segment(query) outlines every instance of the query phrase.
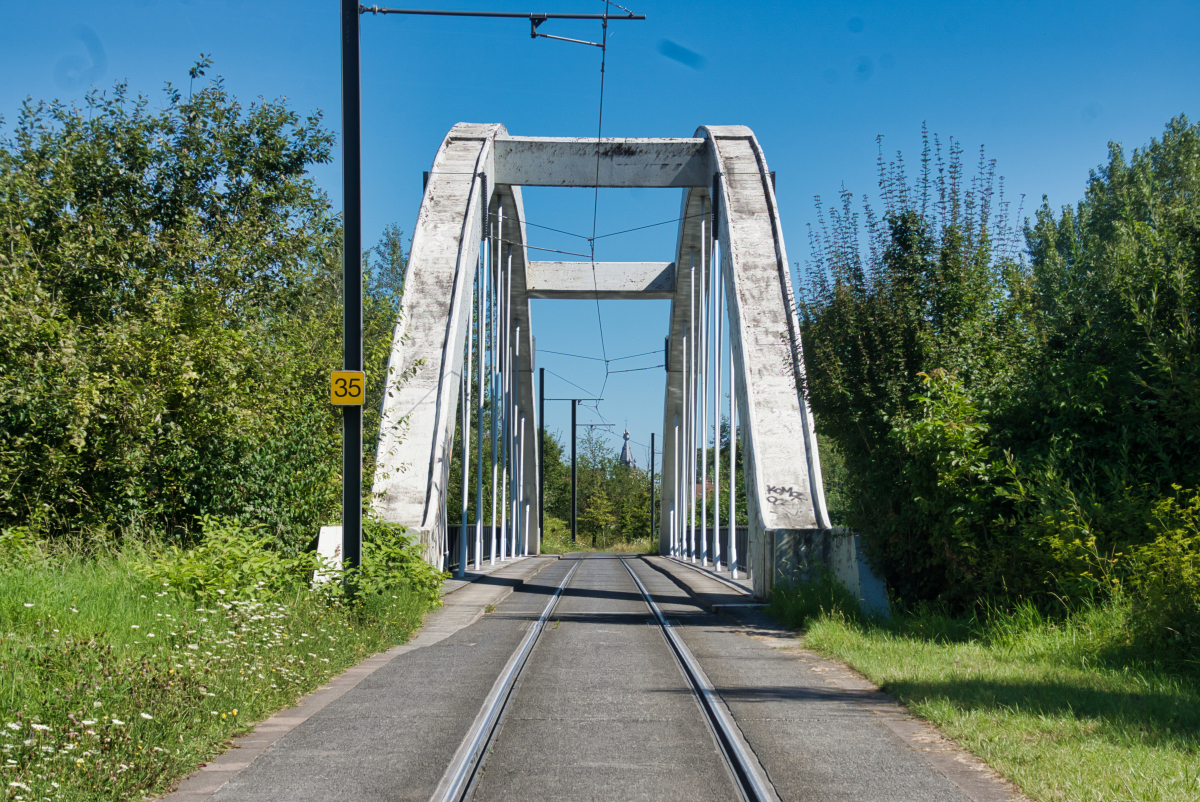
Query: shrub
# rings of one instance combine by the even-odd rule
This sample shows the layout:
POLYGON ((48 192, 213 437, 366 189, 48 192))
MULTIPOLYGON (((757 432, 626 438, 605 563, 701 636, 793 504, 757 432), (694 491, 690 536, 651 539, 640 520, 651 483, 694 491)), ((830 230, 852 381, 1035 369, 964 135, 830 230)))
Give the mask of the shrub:
POLYGON ((405 535, 405 527, 368 518, 364 523, 362 565, 358 575, 358 590, 362 595, 382 594, 395 587, 406 586, 423 602, 433 607, 439 606, 442 582, 449 574, 441 572, 425 561, 415 540, 405 535))
POLYGON ((1130 573, 1134 627, 1148 642, 1179 641, 1192 645, 1200 657, 1200 493, 1194 490, 1184 493, 1179 486, 1175 486, 1176 495, 1162 499, 1154 508, 1155 530, 1158 534, 1154 541, 1137 547, 1132 554, 1133 569, 1130 573))
POLYGON ((799 629, 822 616, 832 616, 844 620, 863 622, 865 618, 857 599, 829 570, 821 568, 815 580, 788 586, 777 586, 773 589, 767 613, 788 627, 799 629))
POLYGON ((139 561, 137 568, 143 576, 196 596, 226 596, 230 598, 271 597, 309 582, 314 570, 321 567, 321 557, 312 551, 288 555, 275 548, 275 539, 263 524, 244 525, 230 518, 205 515, 202 519, 202 538, 196 546, 187 549, 172 545, 159 554, 151 554, 139 561))

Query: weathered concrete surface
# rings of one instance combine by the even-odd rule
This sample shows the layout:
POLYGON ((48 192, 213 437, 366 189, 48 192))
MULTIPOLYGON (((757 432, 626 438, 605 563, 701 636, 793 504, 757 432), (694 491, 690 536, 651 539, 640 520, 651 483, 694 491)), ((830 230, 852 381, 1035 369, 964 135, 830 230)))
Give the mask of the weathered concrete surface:
POLYGON ((632 139, 612 138, 602 139, 599 144, 595 138, 506 137, 497 137, 495 149, 495 175, 497 183, 530 186, 581 187, 671 187, 707 186, 711 175, 704 141, 700 139, 632 139))
POLYGON ((671 560, 652 558, 634 567, 665 615, 678 622, 675 628, 713 682, 782 800, 844 800, 856 802, 1017 802, 1024 798, 984 764, 844 665, 804 650, 795 633, 783 630, 760 611, 748 608, 723 608, 720 617, 701 610, 694 599, 721 593, 717 581, 671 560))
POLYGON ((800 333, 793 300, 789 266, 767 161, 751 131, 743 126, 704 127, 716 152, 714 168, 720 173, 718 228, 721 264, 729 294, 730 330, 738 378, 739 422, 748 442, 744 456, 751 529, 751 548, 756 595, 764 598, 776 573, 766 562, 769 540, 782 530, 829 529, 811 414, 797 388, 803 369, 800 333))
POLYGON ((651 613, 616 555, 589 555, 584 560, 556 609, 553 624, 545 630, 510 703, 510 708, 476 787, 474 800, 521 800, 525 802, 596 799, 619 800, 730 800, 737 796, 715 742, 690 689, 657 627, 648 625, 651 613))
POLYGON ((528 258, 525 216, 520 187, 497 183, 493 197, 493 245, 499 251, 496 264, 506 269, 511 254, 512 316, 511 323, 514 341, 518 343, 519 353, 517 379, 517 395, 518 417, 524 415, 527 429, 524 444, 524 498, 530 502, 528 533, 531 553, 537 553, 540 547, 540 532, 538 526, 539 482, 539 453, 537 448, 538 414, 534 377, 536 355, 533 348, 532 318, 527 287, 528 258), (498 213, 501 209, 503 213, 502 225, 498 213))
POLYGON ((831 539, 830 560, 830 568, 834 574, 859 601, 861 607, 868 612, 889 615, 890 609, 886 585, 882 578, 875 572, 864 553, 859 536, 848 529, 838 528, 829 531, 827 536, 831 539))
POLYGON ((529 298, 556 299, 590 298, 636 300, 673 298, 675 293, 675 264, 667 262, 569 262, 532 261, 527 274, 527 293, 529 298))
MULTIPOLYGON (((407 643, 374 656, 332 679, 328 684, 301 699, 297 705, 280 712, 255 726, 253 731, 236 739, 230 749, 181 782, 180 788, 165 797, 166 802, 200 802, 213 799, 219 790, 221 799, 300 799, 309 797, 293 796, 291 789, 313 787, 319 791, 326 761, 319 759, 311 766, 291 761, 297 771, 283 782, 277 781, 278 765, 288 765, 297 749, 303 753, 303 744, 278 742, 295 732, 294 739, 314 734, 321 723, 312 719, 333 705, 332 717, 341 700, 386 666, 406 654, 438 644, 482 619, 488 606, 500 604, 516 590, 559 561, 551 557, 537 557, 496 566, 494 570, 474 576, 473 581, 446 580, 442 608, 426 616, 422 629, 407 643), (264 759, 276 768, 255 763, 273 748, 277 750, 264 759), (245 773, 253 765, 253 772, 245 773), (225 788, 232 781, 233 788, 225 788)), ((421 688, 409 685, 396 688, 394 693, 420 695, 421 688)), ((366 762, 380 743, 364 743, 366 762)), ((376 699, 388 694, 373 693, 376 699)), ((530 584, 531 588, 541 588, 541 584, 530 584)))
MULTIPOLYGON (((473 287, 482 241, 482 216, 487 212, 497 224, 488 245, 492 269, 508 270, 511 255, 513 309, 511 319, 515 347, 521 355, 515 402, 527 421, 524 495, 535 511, 538 501, 536 432, 537 424, 531 364, 532 342, 528 303, 524 293, 526 264, 524 219, 519 187, 498 187, 493 176, 492 142, 505 131, 502 126, 459 123, 449 132, 436 156, 414 231, 400 317, 393 336, 374 485, 375 507, 384 520, 405 525, 419 535, 427 561, 438 565, 446 524, 447 490, 473 287)), ((530 542, 540 543, 535 516, 531 516, 530 542)))
MULTIPOLYGON (((744 126, 700 127, 709 148, 708 164, 719 177, 718 209, 719 267, 724 276, 732 342, 740 440, 743 450, 750 524, 750 559, 756 597, 765 598, 779 572, 776 543, 801 533, 829 528, 811 413, 797 386, 804 367, 787 258, 769 168, 752 132, 744 126)), ((712 257, 710 183, 684 193, 676 258, 678 269, 670 332, 670 353, 664 421, 663 499, 660 548, 665 554, 669 548, 671 503, 675 500, 675 418, 683 419, 684 335, 694 330, 691 295, 700 296, 707 264, 712 257)))
POLYGON ((445 525, 445 502, 468 322, 472 283, 479 255, 482 224, 487 202, 479 176, 487 165, 492 138, 503 126, 459 124, 453 127, 436 156, 415 227, 399 321, 394 334, 383 408, 374 491, 377 495, 375 505, 384 520, 404 524, 420 535, 427 560, 436 565, 445 525))

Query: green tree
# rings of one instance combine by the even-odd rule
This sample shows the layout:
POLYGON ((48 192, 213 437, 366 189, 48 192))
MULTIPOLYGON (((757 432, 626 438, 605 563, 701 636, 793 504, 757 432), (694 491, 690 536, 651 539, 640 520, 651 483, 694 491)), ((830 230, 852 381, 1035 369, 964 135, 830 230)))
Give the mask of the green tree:
MULTIPOLYGON (((217 77, 186 97, 168 84, 162 104, 131 96, 125 84, 86 96, 83 107, 27 101, 12 134, 0 145, 0 525, 31 524, 50 535, 71 530, 118 531, 135 524, 182 537, 207 513, 269 523, 280 542, 301 549, 339 506, 338 414, 325 398, 328 372, 340 363, 339 222, 307 170, 330 159, 333 138, 317 113, 303 118, 279 100, 241 106, 217 77)), ((395 280, 377 271, 367 289, 365 344, 376 409, 395 316, 395 280)), ((195 80, 210 66, 205 58, 191 70, 195 80)), ((385 239, 389 262, 395 266, 393 242, 385 239)))
POLYGON ((1110 143, 1109 162, 1092 172, 1084 199, 1055 213, 1044 200, 1027 232, 1040 334, 1038 381, 1022 392, 1011 426, 1020 464, 1014 468, 1012 520, 1051 552, 1066 590, 1079 596, 1096 587, 1100 574, 1128 577, 1136 568, 1126 558, 1161 531, 1158 512, 1167 503, 1183 502, 1200 483, 1200 363, 1196 325, 1200 307, 1200 129, 1181 116, 1169 122, 1162 136, 1126 159, 1120 144, 1110 143))
POLYGON ((884 213, 864 207, 865 233, 847 195, 814 236, 814 267, 800 305, 809 371, 807 392, 817 416, 820 437, 844 457, 846 514, 901 597, 956 602, 1033 598, 1056 604, 1128 587, 1145 622, 1179 620, 1183 614, 1161 601, 1194 603, 1194 517, 1172 511, 1191 510, 1200 477, 1200 372, 1196 335, 1200 257, 1200 130, 1183 117, 1170 121, 1163 136, 1127 158, 1114 143, 1107 164, 1093 172, 1082 202, 1055 213, 1045 201, 1025 230, 1028 266, 1016 254, 1003 202, 993 203, 993 169, 983 160, 974 180, 966 182, 959 152, 952 145, 948 161, 926 148, 918 184, 910 186, 900 161, 879 165, 884 213), (860 232, 869 247, 865 260, 859 250, 860 232))
POLYGON ((608 495, 602 486, 594 488, 587 496, 585 504, 578 517, 578 525, 579 533, 585 537, 590 536, 592 546, 607 545, 611 527, 616 521, 608 495))
POLYGON ((980 155, 976 173, 968 179, 961 147, 951 139, 948 149, 927 135, 916 185, 909 182, 902 157, 888 163, 879 157, 880 212, 864 200, 862 227, 850 193, 843 191, 840 208, 818 208, 820 223, 813 235, 809 280, 799 303, 808 369, 806 392, 818 421, 818 433, 844 460, 845 521, 864 533, 868 551, 903 598, 916 599, 978 592, 980 584, 999 587, 1004 579, 979 561, 994 562, 996 553, 1009 554, 1018 545, 994 541, 986 527, 964 536, 960 518, 990 522, 995 493, 983 492, 969 480, 949 479, 938 450, 925 445, 935 426, 943 430, 971 429, 977 410, 1002 410, 1029 360, 1028 272, 1015 254, 1015 235, 1007 221, 1007 207, 997 186, 994 164, 980 155), (936 407, 936 414, 969 416, 952 420, 931 419, 924 376, 951 376, 960 400, 936 407), (936 500, 918 488, 940 488, 936 500), (989 544, 987 549, 976 548, 977 536, 989 544))

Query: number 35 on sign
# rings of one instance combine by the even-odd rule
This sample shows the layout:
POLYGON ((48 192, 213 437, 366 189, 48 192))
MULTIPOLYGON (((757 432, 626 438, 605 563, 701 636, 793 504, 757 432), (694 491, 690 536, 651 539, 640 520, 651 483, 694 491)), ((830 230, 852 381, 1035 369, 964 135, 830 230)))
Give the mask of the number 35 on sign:
POLYGON ((360 406, 364 404, 365 390, 365 374, 360 371, 334 371, 331 375, 330 399, 332 404, 341 406, 354 405, 360 406))

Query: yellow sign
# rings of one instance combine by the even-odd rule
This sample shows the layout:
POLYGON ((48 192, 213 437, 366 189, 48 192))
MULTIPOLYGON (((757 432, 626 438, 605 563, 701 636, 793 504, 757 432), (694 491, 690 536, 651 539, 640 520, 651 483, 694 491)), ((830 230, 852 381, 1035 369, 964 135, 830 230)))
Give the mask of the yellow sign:
POLYGON ((363 405, 365 396, 365 374, 360 371, 334 371, 331 376, 331 404, 336 405, 363 405))

